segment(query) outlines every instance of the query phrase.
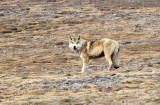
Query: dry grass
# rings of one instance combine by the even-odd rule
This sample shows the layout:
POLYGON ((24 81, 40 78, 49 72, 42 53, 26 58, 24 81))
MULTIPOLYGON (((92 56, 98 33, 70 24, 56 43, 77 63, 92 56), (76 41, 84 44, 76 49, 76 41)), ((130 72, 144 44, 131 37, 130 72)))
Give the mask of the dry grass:
POLYGON ((102 104, 111 104, 115 105, 119 104, 148 105, 155 105, 160 103, 160 92, 159 85, 160 78, 159 74, 160 62, 160 30, 159 16, 160 12, 159 4, 159 0, 152 1, 150 0, 140 0, 133 3, 129 0, 67 0, 11 0, 1 0, 0 5, 0 79, 0 104, 4 104, 15 105, 19 104, 26 105, 35 105, 60 104, 64 105, 77 104, 93 104, 97 105, 102 104), (105 59, 92 60, 90 63, 90 68, 83 74, 80 73, 81 69, 81 62, 78 56, 70 51, 68 47, 68 38, 79 34, 81 37, 89 40, 94 39, 98 39, 106 37, 117 40, 121 44, 120 63, 120 68, 116 70, 106 71, 107 67, 107 63, 105 59))
POLYGON ((99 7, 102 9, 100 10, 107 10, 111 7, 113 8, 120 7, 124 8, 125 7, 130 7, 130 9, 133 9, 139 7, 158 7, 160 6, 159 2, 160 4, 160 1, 158 0, 153 0, 155 1, 151 0, 66 0, 73 5, 80 5, 87 2, 88 3, 94 4, 99 7), (101 8, 102 7, 104 8, 101 8))

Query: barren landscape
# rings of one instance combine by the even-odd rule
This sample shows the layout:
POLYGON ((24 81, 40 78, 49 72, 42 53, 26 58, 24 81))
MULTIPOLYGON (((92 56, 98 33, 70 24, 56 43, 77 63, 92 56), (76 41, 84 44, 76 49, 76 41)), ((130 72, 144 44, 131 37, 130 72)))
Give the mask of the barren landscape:
POLYGON ((159 105, 160 103, 160 10, 160 0, 132 0, 123 0, 120 2, 114 2, 114 0, 44 0, 0 0, 0 104, 3 105, 159 105), (83 38, 89 40, 105 38, 109 38, 119 41, 121 49, 120 54, 120 68, 107 71, 108 65, 107 61, 103 58, 91 60, 88 70, 82 74, 81 71, 82 62, 78 55, 73 53, 68 46, 68 41, 70 36, 80 36, 83 38))

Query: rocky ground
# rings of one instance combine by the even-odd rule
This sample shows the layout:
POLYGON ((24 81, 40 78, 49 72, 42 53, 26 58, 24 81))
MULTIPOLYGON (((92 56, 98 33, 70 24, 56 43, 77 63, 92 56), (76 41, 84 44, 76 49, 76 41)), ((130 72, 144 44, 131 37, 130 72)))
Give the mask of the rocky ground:
POLYGON ((0 0, 0 79, 0 104, 11 105, 90 105, 156 105, 160 104, 160 25, 160 7, 151 5, 152 6, 126 6, 116 7, 101 5, 90 0, 86 1, 86 2, 62 0, 0 0), (104 38, 109 38, 117 40, 120 44, 121 48, 120 57, 120 68, 115 70, 107 71, 108 64, 104 58, 89 61, 91 62, 89 68, 83 75, 81 72, 81 61, 77 54, 74 54, 68 47, 68 42, 69 36, 80 36, 83 38, 88 40, 104 38))

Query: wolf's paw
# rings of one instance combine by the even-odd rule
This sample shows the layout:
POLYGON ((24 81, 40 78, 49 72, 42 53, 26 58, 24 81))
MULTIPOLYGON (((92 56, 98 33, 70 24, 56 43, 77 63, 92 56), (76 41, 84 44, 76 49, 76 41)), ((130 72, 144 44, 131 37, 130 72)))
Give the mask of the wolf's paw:
POLYGON ((114 66, 115 69, 118 69, 120 67, 118 66, 114 66))
POLYGON ((107 72, 112 71, 109 69, 107 69, 107 72))
POLYGON ((84 73, 83 69, 81 72, 82 73, 84 73))

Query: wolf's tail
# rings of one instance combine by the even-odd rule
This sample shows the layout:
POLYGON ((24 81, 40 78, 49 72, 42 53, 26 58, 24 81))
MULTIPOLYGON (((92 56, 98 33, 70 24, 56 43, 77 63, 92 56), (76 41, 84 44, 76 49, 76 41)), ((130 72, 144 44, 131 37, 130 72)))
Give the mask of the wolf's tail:
POLYGON ((117 68, 115 69, 119 68, 119 58, 120 48, 118 43, 116 41, 116 47, 113 53, 112 58, 114 68, 117 68))

